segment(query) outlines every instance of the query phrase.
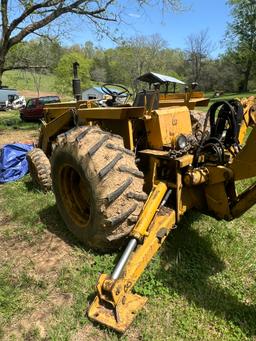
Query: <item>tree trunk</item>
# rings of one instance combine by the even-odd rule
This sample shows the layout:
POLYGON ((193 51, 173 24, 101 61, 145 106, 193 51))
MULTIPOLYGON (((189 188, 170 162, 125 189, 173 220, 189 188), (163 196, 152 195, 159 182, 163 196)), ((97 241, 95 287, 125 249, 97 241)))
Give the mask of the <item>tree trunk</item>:
POLYGON ((2 85, 2 79, 3 71, 0 65, 0 89, 2 85))
POLYGON ((4 72, 4 66, 5 62, 6 54, 4 50, 4 48, 3 50, 1 46, 0 51, 0 88, 2 85, 2 76, 4 72))
POLYGON ((252 60, 250 60, 252 59, 248 60, 245 73, 244 74, 244 78, 242 84, 242 89, 240 89, 244 92, 247 92, 248 90, 248 84, 251 73, 252 65, 252 60))

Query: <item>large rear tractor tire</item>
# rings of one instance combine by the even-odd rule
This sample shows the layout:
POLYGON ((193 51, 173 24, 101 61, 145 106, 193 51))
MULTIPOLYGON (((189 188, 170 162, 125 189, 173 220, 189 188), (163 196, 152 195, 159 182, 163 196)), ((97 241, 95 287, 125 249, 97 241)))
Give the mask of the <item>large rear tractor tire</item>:
MULTIPOLYGON (((196 133, 199 129, 199 131, 203 131, 204 129, 204 127, 206 116, 207 113, 205 112, 195 110, 191 110, 190 113, 192 128, 193 133, 196 133)), ((209 122, 206 127, 206 130, 209 131, 209 122)))
POLYGON ((53 189, 59 211, 65 223, 71 232, 81 241, 89 247, 103 251, 116 249, 121 246, 126 237, 132 229, 137 220, 147 196, 143 191, 144 180, 143 175, 136 167, 134 153, 125 148, 121 137, 104 131, 97 127, 84 126, 73 129, 57 137, 57 144, 51 156, 53 189))
POLYGON ((33 182, 38 188, 45 192, 50 191, 52 186, 51 173, 51 168, 50 161, 42 150, 38 148, 34 148, 33 150, 27 153, 27 158, 29 169, 30 174, 33 182))

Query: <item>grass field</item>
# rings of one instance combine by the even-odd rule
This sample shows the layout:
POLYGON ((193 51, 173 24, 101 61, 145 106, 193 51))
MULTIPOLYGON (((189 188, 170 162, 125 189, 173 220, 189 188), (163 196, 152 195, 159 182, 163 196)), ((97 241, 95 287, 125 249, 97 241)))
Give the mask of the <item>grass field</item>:
MULTIPOLYGON (((94 294, 96 282, 100 272, 110 272, 116 262, 117 254, 100 255, 82 246, 67 230, 58 213, 53 193, 44 194, 35 189, 28 175, 21 180, 0 186, 0 340, 70 340, 74 341, 113 340, 152 340, 156 341, 175 340, 256 340, 256 238, 255 234, 256 220, 256 207, 251 208, 242 218, 232 222, 221 222, 195 212, 190 212, 185 215, 178 227, 171 233, 161 251, 153 260, 136 285, 135 292, 149 298, 145 308, 140 312, 131 328, 122 336, 101 326, 91 323, 85 315, 85 311, 94 294)), ((20 130, 34 131, 37 127, 29 124, 16 122, 13 130, 12 120, 16 118, 16 113, 0 113, 0 132, 7 135, 20 130), (10 121, 10 126, 3 122, 3 118, 10 121)))
MULTIPOLYGON (((19 71, 14 70, 10 71, 6 71, 3 75, 3 84, 21 91, 23 90, 36 91, 36 89, 34 83, 33 78, 29 72, 19 71)), ((42 75, 41 78, 41 85, 40 90, 44 92, 55 92, 55 76, 53 75, 42 75)))

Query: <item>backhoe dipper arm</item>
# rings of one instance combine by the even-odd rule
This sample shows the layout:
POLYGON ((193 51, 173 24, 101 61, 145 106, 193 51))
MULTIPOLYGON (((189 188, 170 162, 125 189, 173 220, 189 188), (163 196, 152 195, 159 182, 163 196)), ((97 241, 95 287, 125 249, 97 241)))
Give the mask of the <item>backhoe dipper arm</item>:
POLYGON ((137 311, 143 307, 147 299, 138 295, 130 293, 133 287, 148 264, 161 246, 168 234, 175 224, 175 211, 164 206, 171 192, 163 181, 154 186, 137 223, 131 233, 131 238, 124 252, 114 270, 111 276, 104 274, 100 276, 97 286, 97 294, 88 311, 88 317, 110 327, 120 332, 124 332, 129 326, 133 320, 137 311))

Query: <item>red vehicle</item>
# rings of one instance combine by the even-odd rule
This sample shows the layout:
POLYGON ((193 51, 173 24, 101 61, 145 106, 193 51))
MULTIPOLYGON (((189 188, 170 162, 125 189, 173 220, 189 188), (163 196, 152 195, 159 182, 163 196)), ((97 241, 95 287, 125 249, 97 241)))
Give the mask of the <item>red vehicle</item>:
POLYGON ((25 121, 36 121, 42 119, 44 116, 43 108, 45 104, 54 103, 56 103, 60 102, 60 98, 57 96, 46 96, 42 97, 29 99, 26 105, 26 107, 20 110, 20 118, 25 121))

